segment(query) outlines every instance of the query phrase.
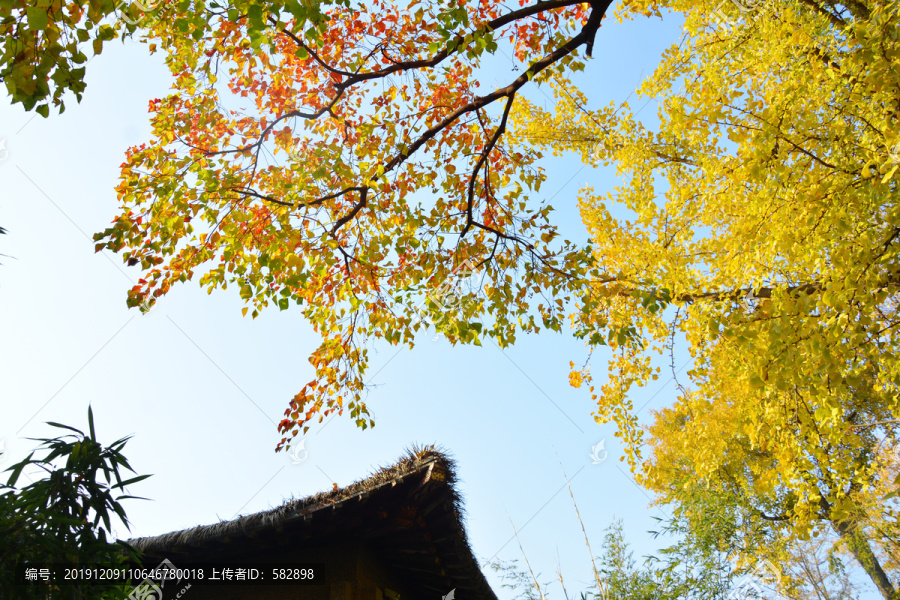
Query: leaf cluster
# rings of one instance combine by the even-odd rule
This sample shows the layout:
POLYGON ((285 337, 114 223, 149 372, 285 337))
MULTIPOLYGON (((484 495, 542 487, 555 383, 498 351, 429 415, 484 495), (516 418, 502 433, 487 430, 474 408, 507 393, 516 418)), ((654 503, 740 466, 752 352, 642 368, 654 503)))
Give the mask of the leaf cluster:
POLYGON ((533 165, 539 154, 515 152, 504 140, 507 120, 521 88, 542 72, 575 62, 576 51, 592 39, 609 4, 554 0, 509 7, 499 2, 464 1, 445 4, 418 0, 404 5, 378 0, 361 5, 294 3, 238 7, 185 0, 153 26, 176 82, 173 93, 150 104, 154 139, 129 150, 117 188, 122 209, 110 227, 95 236, 97 247, 121 252, 124 261, 144 271, 126 300, 131 307, 150 306, 177 284, 196 279, 209 291, 233 287, 247 304, 242 312, 255 318, 267 307, 299 310, 323 340, 309 359, 316 376, 291 399, 280 426, 282 448, 315 419, 346 411, 362 429, 375 424, 364 401, 369 348, 378 340, 413 346, 417 334, 432 324, 453 343, 479 344, 487 337, 504 346, 515 342, 517 332, 561 331, 568 306, 581 291, 592 256, 572 240, 563 240, 551 220, 552 205, 535 199, 546 175, 533 165), (493 90, 480 90, 478 68, 498 50, 500 42, 513 45, 525 71, 493 90), (448 311, 439 299, 445 286, 458 280, 465 264, 479 278, 448 311))
MULTIPOLYGON (((96 436, 92 411, 89 407, 88 414, 89 433, 67 425, 47 422, 52 427, 73 432, 53 438, 36 438, 42 444, 24 459, 5 470, 10 473, 7 483, 0 486, 0 534, 3 540, 0 551, 0 589, 15 590, 29 598, 45 598, 52 586, 38 582, 24 590, 13 584, 16 566, 47 565, 55 562, 85 566, 96 565, 111 566, 140 559, 137 550, 121 540, 112 540, 112 519, 117 518, 128 528, 129 523, 121 501, 137 497, 123 493, 126 487, 144 480, 151 475, 122 478, 123 470, 134 472, 122 450, 130 437, 122 438, 105 447, 96 436), (17 487, 17 481, 26 471, 35 468, 46 473, 44 477, 23 487, 17 487)), ((125 586, 94 586, 86 584, 69 590, 98 598, 122 597, 125 586)))

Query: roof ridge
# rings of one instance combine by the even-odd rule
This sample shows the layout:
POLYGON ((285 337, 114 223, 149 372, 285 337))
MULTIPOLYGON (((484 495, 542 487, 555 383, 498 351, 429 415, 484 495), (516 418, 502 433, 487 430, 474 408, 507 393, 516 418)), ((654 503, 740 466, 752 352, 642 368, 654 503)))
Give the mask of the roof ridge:
MULTIPOLYGON (((298 516, 306 516, 323 509, 336 506, 359 495, 359 488, 364 488, 366 495, 392 482, 396 482, 435 463, 443 463, 449 475, 447 482, 451 487, 455 479, 455 463, 444 450, 433 445, 420 447, 414 444, 405 450, 405 455, 391 465, 378 468, 367 476, 338 489, 318 492, 302 498, 288 499, 275 507, 205 525, 199 525, 158 535, 130 539, 126 542, 139 548, 148 548, 164 543, 167 538, 177 537, 191 539, 204 533, 210 533, 213 528, 233 530, 238 529, 242 531, 222 531, 214 533, 205 539, 221 537, 230 533, 243 533, 244 528, 240 524, 248 524, 247 531, 274 526, 276 518, 280 523, 292 521, 298 516)), ((454 505, 457 499, 454 492, 454 505)))

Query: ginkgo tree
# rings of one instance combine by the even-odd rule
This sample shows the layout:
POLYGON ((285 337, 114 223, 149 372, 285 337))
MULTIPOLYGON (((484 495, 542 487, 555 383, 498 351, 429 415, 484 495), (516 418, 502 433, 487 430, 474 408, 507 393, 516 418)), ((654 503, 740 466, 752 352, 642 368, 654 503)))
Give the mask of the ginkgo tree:
MULTIPOLYGON (((660 2, 640 0, 622 6, 622 19, 673 9, 685 15, 684 38, 670 49, 640 92, 659 101, 657 119, 640 121, 627 103, 589 109, 590 99, 563 76, 554 81, 557 104, 550 110, 520 102, 512 118, 517 138, 556 152, 579 151, 586 162, 613 164, 624 182, 612 191, 581 190, 580 209, 591 235, 597 268, 605 275, 592 281, 593 299, 573 320, 580 334, 588 338, 607 328, 622 330, 607 380, 591 391, 598 403, 597 421, 615 420, 642 481, 667 501, 700 511, 691 496, 704 487, 726 492, 754 517, 741 520, 748 540, 743 558, 784 556, 785 542, 833 529, 885 598, 898 599, 898 577, 886 548, 896 548, 896 526, 872 527, 873 489, 880 489, 878 449, 897 440, 900 413, 898 345, 900 252, 900 3, 893 1, 660 2), (644 436, 630 393, 659 375, 650 359, 670 351, 678 339, 685 339, 694 362, 677 405, 659 414, 650 430, 651 454, 645 463, 640 449, 644 436)), ((575 371, 572 382, 593 381, 589 367, 575 371)))
POLYGON ((310 359, 316 375, 291 401, 280 427, 285 445, 315 418, 346 410, 363 429, 373 423, 362 396, 370 342, 413 345, 416 332, 433 323, 451 342, 478 343, 488 335, 504 346, 515 341, 517 332, 563 327, 567 301, 583 291, 592 258, 588 247, 562 239, 550 217, 552 206, 532 200, 545 176, 534 164, 540 153, 516 151, 503 139, 509 115, 523 87, 538 76, 582 68, 611 1, 548 0, 511 7, 496 1, 341 2, 322 8, 322 19, 313 22, 284 6, 251 6, 249 10, 198 0, 163 6, 149 31, 175 77, 174 92, 150 103, 153 139, 128 151, 117 190, 123 207, 110 228, 96 236, 97 248, 118 251, 129 265, 140 265, 143 275, 128 297, 129 306, 151 306, 176 283, 194 279, 207 289, 236 287, 253 317, 269 305, 283 310, 296 304, 323 340, 310 359), (479 85, 479 74, 501 43, 510 44, 521 67, 498 88, 479 85), (458 290, 464 274, 478 284, 458 290), (448 281, 458 298, 447 303, 448 281), (189 15, 203 15, 201 26, 189 15))
MULTIPOLYGON (((717 369, 697 391, 686 394, 672 407, 661 410, 649 428, 651 456, 644 466, 641 482, 658 494, 659 502, 672 503, 692 526, 699 529, 708 518, 710 496, 719 504, 732 504, 733 544, 731 558, 749 567, 765 561, 778 566, 778 582, 783 590, 793 592, 806 584, 806 576, 797 568, 798 546, 814 537, 835 556, 853 557, 886 598, 894 598, 897 572, 897 500, 885 497, 896 487, 886 473, 896 468, 896 460, 889 459, 888 448, 870 427, 851 427, 837 434, 838 425, 806 413, 805 390, 796 390, 788 397, 769 397, 764 410, 759 410, 760 399, 733 370, 717 369)), ((864 407, 871 391, 862 385, 855 389, 855 398, 844 399, 848 406, 864 407)))

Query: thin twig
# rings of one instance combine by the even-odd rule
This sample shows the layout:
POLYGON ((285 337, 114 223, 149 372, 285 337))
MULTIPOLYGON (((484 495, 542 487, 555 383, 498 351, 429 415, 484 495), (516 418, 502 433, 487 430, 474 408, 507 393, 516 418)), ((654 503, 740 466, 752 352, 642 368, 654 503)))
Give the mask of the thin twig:
POLYGON ((593 553, 589 541, 583 521, 581 518, 568 476, 567 475, 557 452, 557 457, 566 482, 567 487, 573 502, 577 517, 582 530, 589 553, 595 580, 597 583, 599 592, 603 600, 609 600, 607 587, 601 579, 597 569, 593 553))
POLYGON ((514 532, 515 537, 519 546, 525 561, 533 580, 535 587, 540 595, 541 600, 546 600, 543 591, 542 591, 533 571, 528 560, 523 548, 520 540, 519 540, 517 531, 511 518, 507 511, 507 515, 509 519, 514 532))

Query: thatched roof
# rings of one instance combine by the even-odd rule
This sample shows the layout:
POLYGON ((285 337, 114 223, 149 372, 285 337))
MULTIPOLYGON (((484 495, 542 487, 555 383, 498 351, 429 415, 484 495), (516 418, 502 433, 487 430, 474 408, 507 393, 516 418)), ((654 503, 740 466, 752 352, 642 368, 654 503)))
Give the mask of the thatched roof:
POLYGON ((431 447, 410 449, 396 464, 382 468, 368 477, 345 487, 300 499, 291 500, 276 508, 218 523, 128 541, 150 558, 169 558, 177 564, 177 560, 230 560, 238 553, 258 555, 277 546, 283 553, 285 546, 309 548, 336 542, 359 542, 374 550, 386 567, 399 573, 415 589, 443 595, 456 588, 460 597, 473 600, 498 600, 480 570, 465 533, 462 501, 456 490, 455 463, 446 453, 431 447))

